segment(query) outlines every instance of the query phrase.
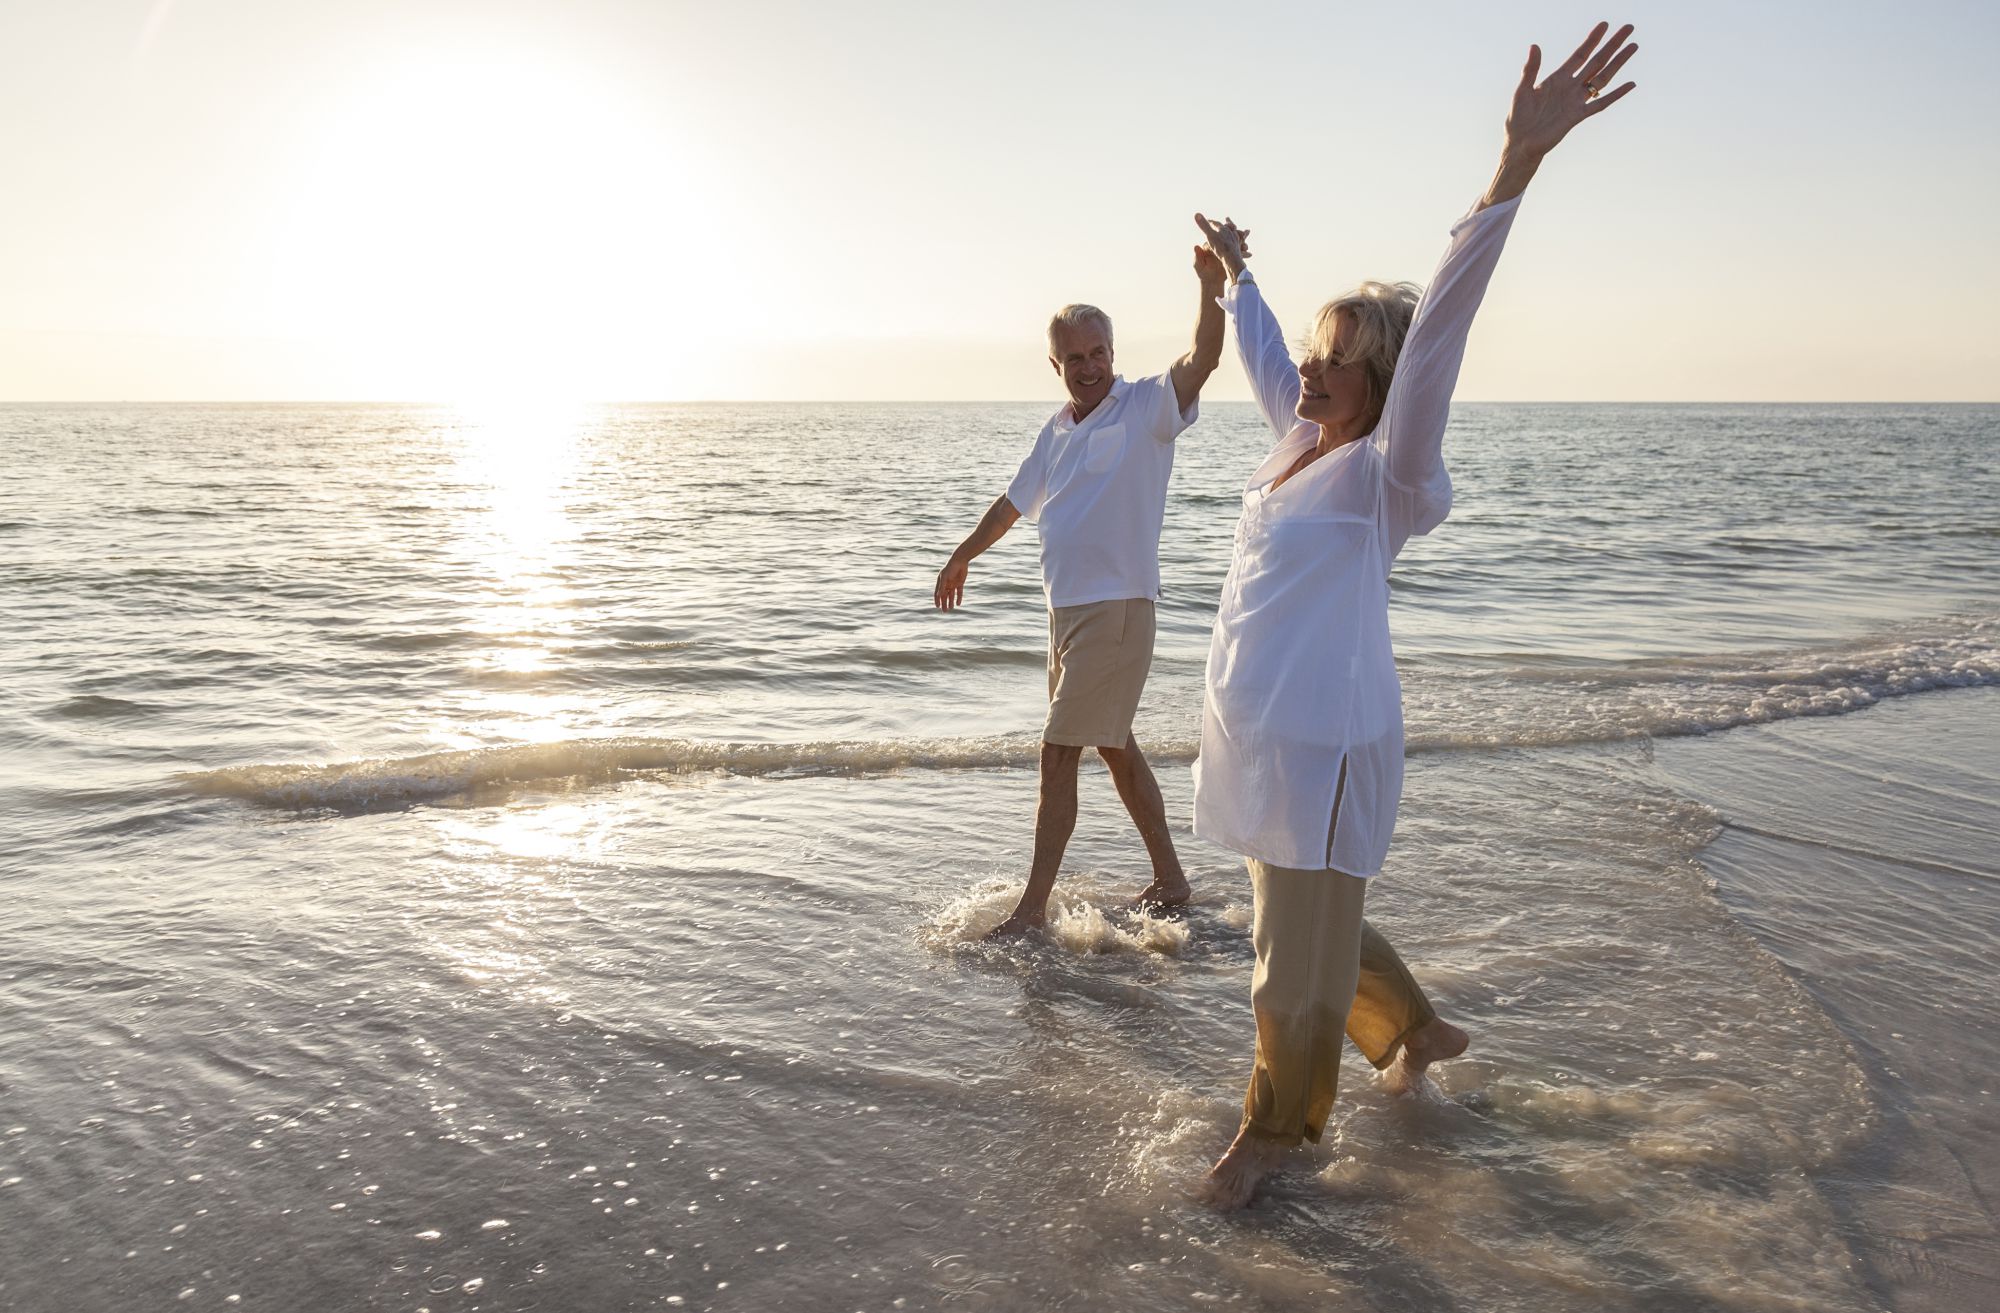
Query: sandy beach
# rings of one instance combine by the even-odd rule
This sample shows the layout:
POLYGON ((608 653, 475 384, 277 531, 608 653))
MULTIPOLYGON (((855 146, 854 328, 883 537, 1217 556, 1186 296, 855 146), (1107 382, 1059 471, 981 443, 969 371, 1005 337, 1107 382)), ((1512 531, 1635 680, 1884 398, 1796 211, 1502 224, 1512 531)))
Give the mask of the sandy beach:
POLYGON ((1852 1242, 1864 1280, 1888 1308, 1979 1308, 2000 1271, 1992 1203, 2000 1176, 2000 1122, 1992 1096, 2000 1044, 1982 1018, 2000 936, 1995 839, 2000 827, 2000 695, 1983 688, 1888 704, 1856 717, 1737 731, 1716 742, 1664 742, 1656 759, 1671 779, 1717 808, 1723 829, 1699 856, 1723 904, 1825 1009, 1867 1080, 1870 1109, 1846 1151, 1815 1182, 1852 1242))

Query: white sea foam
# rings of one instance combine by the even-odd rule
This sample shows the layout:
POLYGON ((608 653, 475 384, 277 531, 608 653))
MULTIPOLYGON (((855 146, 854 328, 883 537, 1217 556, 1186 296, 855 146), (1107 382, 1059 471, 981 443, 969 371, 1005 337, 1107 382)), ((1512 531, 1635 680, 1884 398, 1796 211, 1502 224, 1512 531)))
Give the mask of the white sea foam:
MULTIPOLYGON (((1048 925, 1039 939, 1071 954, 1150 953, 1171 956, 1179 954, 1188 944, 1190 929, 1185 919, 1156 916, 1125 905, 1122 895, 1096 889, 1071 877, 1058 884, 1050 899, 1048 925)), ((925 937, 939 945, 980 941, 1007 917, 1021 894, 1021 878, 996 876, 980 881, 938 911, 925 930, 925 937)))
POLYGON ((1552 661, 1487 669, 1472 680, 1409 680, 1409 746, 1412 751, 1497 747, 1550 747, 1579 743, 1706 734, 1742 726, 1859 711, 1892 698, 1935 690, 2000 685, 2000 617, 1963 617, 1885 639, 1826 648, 1580 666, 1552 661))
MULTIPOLYGON (((1825 650, 1575 668, 1519 665, 1475 692, 1457 690, 1440 680, 1412 680, 1409 743, 1412 752, 1562 745, 1710 733, 1745 725, 1853 712, 1887 699, 1938 689, 2000 684, 2000 622, 1989 618, 1895 641, 1825 650)), ((1039 760, 1040 742, 1031 732, 999 736, 782 742, 735 742, 623 735, 328 763, 268 763, 181 774, 177 780, 191 792, 289 808, 364 811, 435 802, 481 791, 565 780, 588 784, 646 772, 757 775, 867 775, 909 770, 1032 768, 1039 760)), ((1195 725, 1153 739, 1147 751, 1159 763, 1186 764, 1198 754, 1195 725)))
POLYGON ((198 794, 235 797, 278 807, 369 810, 436 801, 485 788, 562 780, 601 782, 643 772, 692 773, 720 771, 740 775, 799 774, 876 774, 908 769, 959 769, 1034 766, 1040 744, 1031 738, 926 739, 799 743, 739 743, 636 736, 613 736, 328 763, 272 763, 185 773, 176 777, 185 788, 198 794))

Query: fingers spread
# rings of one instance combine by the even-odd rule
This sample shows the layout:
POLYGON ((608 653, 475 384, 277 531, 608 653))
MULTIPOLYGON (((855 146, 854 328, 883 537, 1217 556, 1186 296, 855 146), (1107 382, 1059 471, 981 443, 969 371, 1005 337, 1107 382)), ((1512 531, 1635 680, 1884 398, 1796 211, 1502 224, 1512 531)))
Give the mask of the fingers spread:
POLYGON ((1573 74, 1581 67, 1602 38, 1608 28, 1608 23, 1600 21, 1591 31, 1588 37, 1556 71, 1560 76, 1573 74))
POLYGON ((1609 75, 1604 73, 1605 65, 1619 50, 1633 30, 1632 24, 1625 24, 1584 65, 1577 75, 1587 82, 1601 82, 1609 75))
POLYGON ((1638 46, 1634 43, 1625 47, 1610 63, 1594 74, 1591 80, 1600 87, 1610 83, 1631 56, 1636 53, 1638 46))

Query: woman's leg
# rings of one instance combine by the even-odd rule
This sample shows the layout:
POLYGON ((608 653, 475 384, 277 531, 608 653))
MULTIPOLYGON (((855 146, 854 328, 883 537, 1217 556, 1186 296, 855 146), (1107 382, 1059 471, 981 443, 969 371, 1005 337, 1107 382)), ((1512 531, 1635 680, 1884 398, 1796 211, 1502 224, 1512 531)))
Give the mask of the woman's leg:
POLYGON ((1387 1071, 1390 1085, 1401 1090, 1414 1086, 1419 1075, 1431 1062, 1449 1059, 1463 1052, 1468 1041, 1464 1031, 1440 1019, 1391 943, 1364 920, 1360 939, 1358 990, 1346 1024, 1347 1036, 1378 1071, 1387 1071))
POLYGON ((1436 1013, 1391 943, 1364 919, 1359 950, 1359 975, 1355 1001, 1348 1017, 1346 1033, 1358 1049, 1379 1070, 1389 1065, 1401 1045, 1413 1034, 1436 1019, 1436 1013))
POLYGON ((1253 938, 1258 955, 1251 993, 1257 1029, 1256 1063, 1245 1102, 1245 1125, 1261 1137, 1295 1145, 1303 1139, 1318 1140, 1334 1101, 1343 1036, 1357 985, 1366 881, 1337 871, 1276 868, 1254 860, 1250 863, 1254 901, 1253 938))
POLYGON ((1282 1151, 1306 1139, 1319 1140, 1335 1099, 1341 1045, 1358 974, 1365 880, 1330 870, 1297 870, 1269 866, 1253 859, 1249 862, 1254 898, 1253 938, 1257 959, 1251 992, 1256 1028, 1255 1063, 1246 1094, 1243 1123, 1234 1143, 1209 1174, 1205 1195, 1218 1206, 1235 1207, 1247 1201, 1259 1180, 1274 1167, 1282 1151))

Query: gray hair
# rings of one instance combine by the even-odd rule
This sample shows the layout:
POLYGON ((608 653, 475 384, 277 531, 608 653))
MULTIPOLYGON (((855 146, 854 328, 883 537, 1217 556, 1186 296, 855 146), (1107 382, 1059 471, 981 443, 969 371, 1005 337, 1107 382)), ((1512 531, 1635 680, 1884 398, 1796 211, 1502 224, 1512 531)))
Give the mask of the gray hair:
POLYGON ((1416 283, 1369 281, 1326 303, 1319 311, 1312 330, 1303 343, 1307 360, 1346 364, 1360 364, 1366 372, 1370 410, 1378 410, 1385 402, 1399 358, 1423 291, 1416 283), (1343 319, 1351 324, 1349 349, 1336 362, 1333 345, 1343 319))
POLYGON ((1080 329, 1091 325, 1100 326, 1109 345, 1114 337, 1110 317, 1095 306, 1079 303, 1062 306, 1050 319, 1047 332, 1051 357, 1056 356, 1056 337, 1059 329, 1080 329))

